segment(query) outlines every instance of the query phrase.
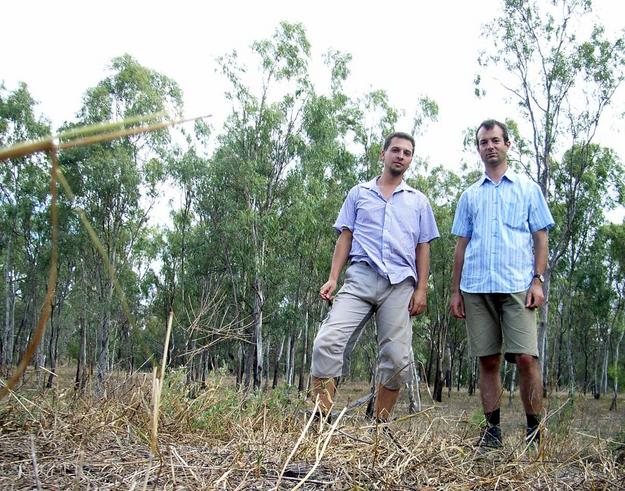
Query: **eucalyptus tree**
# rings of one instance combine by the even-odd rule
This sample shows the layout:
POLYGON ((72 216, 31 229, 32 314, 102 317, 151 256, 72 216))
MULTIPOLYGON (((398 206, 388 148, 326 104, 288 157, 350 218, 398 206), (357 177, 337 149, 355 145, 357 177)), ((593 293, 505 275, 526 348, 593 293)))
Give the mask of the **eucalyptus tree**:
POLYGON ((565 341, 568 373, 569 393, 575 392, 577 379, 575 372, 574 348, 575 338, 575 322, 574 305, 576 298, 584 295, 580 282, 584 276, 577 273, 582 258, 589 253, 589 248, 596 247, 595 236, 606 221, 604 211, 624 202, 625 194, 624 168, 612 150, 593 144, 577 145, 566 151, 561 161, 552 163, 553 195, 551 201, 551 209, 557 222, 565 222, 568 226, 556 228, 551 236, 552 243, 566 242, 566 248, 554 273, 560 285, 553 291, 559 293, 553 298, 560 316, 566 316, 561 321, 561 331, 554 339, 554 355, 559 361, 560 340, 565 341))
POLYGON ((436 220, 440 235, 431 245, 430 277, 430 291, 428 298, 427 321, 421 322, 424 332, 415 331, 415 339, 425 339, 426 342, 416 346, 415 353, 420 354, 420 358, 426 360, 425 373, 429 382, 433 384, 433 398, 440 402, 442 398, 442 391, 446 381, 450 386, 453 363, 462 364, 462 359, 464 334, 462 325, 451 317, 449 306, 451 291, 450 281, 452 264, 449 258, 453 256, 455 239, 451 234, 451 225, 453 220, 455 207, 462 191, 466 186, 466 179, 442 166, 435 167, 430 170, 423 163, 416 181, 411 184, 426 194, 430 200, 436 220))
POLYGON ((613 366, 612 374, 613 382, 612 401, 609 409, 614 412, 617 408, 617 399, 619 391, 619 380, 621 376, 623 364, 620 358, 620 349, 625 333, 625 224, 620 224, 611 224, 607 226, 605 231, 608 244, 609 257, 608 272, 608 284, 613 287, 614 297, 611 304, 612 330, 615 335, 614 343, 613 366))
POLYGON ((352 102, 342 93, 342 83, 347 76, 347 56, 332 52, 325 58, 331 70, 331 94, 311 94, 304 110, 303 136, 306 142, 299 153, 299 162, 289 177, 291 184, 290 200, 285 209, 284 219, 286 227, 281 255, 286 261, 287 274, 285 278, 284 303, 292 314, 288 318, 291 325, 286 334, 288 365, 291 370, 286 383, 293 383, 296 341, 301 340, 298 390, 306 389, 305 371, 308 367, 311 342, 326 307, 318 296, 317 287, 325 282, 336 237, 332 224, 348 191, 356 182, 357 177, 358 157, 347 149, 347 132, 354 127, 354 108, 352 102))
MULTIPOLYGON (((111 366, 110 343, 115 330, 132 329, 134 309, 127 299, 116 299, 114 276, 120 281, 128 278, 131 285, 136 283, 136 276, 132 272, 137 259, 134 248, 148 222, 150 209, 156 197, 156 184, 162 176, 163 159, 168 155, 169 133, 163 130, 119 139, 66 152, 62 157, 62 165, 76 196, 74 204, 85 212, 101 242, 102 248, 96 247, 86 232, 82 230, 81 266, 87 268, 87 287, 95 297, 97 308, 97 322, 95 355, 97 367, 96 392, 102 394, 103 381, 111 366)), ((76 125, 91 124, 166 111, 170 114, 178 114, 182 106, 182 96, 177 84, 167 77, 141 65, 128 54, 112 60, 110 75, 86 92, 76 125)))
MULTIPOLYGON (((526 147, 532 158, 525 163, 526 172, 539 183, 547 198, 553 191, 553 166, 563 148, 584 147, 591 143, 604 114, 625 76, 625 37, 609 39, 601 25, 590 25, 588 20, 591 9, 591 0, 557 0, 542 3, 528 0, 502 0, 502 14, 484 28, 490 45, 480 58, 480 67, 485 74, 490 67, 504 68, 507 73, 502 82, 510 97, 518 106, 530 129, 526 147)), ((550 252, 545 284, 547 300, 549 296, 550 275, 566 252, 573 232, 572 218, 580 193, 574 192, 569 198, 568 206, 573 211, 557 224, 560 232, 558 241, 550 240, 550 252)), ((546 361, 547 325, 549 301, 540 310, 539 343, 545 386, 547 381, 546 361)), ((481 73, 477 78, 476 93, 484 93, 479 84, 484 78, 481 73)))
MULTIPOLYGON (((3 289, 4 294, 2 332, 0 343, 0 367, 7 372, 15 361, 15 352, 20 343, 15 343, 17 333, 24 340, 30 333, 30 329, 34 324, 35 312, 37 308, 35 291, 40 287, 41 264, 40 257, 45 251, 45 245, 40 239, 45 233, 50 171, 46 158, 38 153, 0 163, 0 246, 4 276, 3 289), (16 334, 15 326, 16 311, 22 317, 16 334)), ((15 90, 9 91, 0 83, 0 147, 43 137, 50 133, 49 123, 36 112, 36 103, 25 84, 21 82, 15 90)))
POLYGON ((245 79, 246 68, 234 52, 220 58, 220 68, 231 86, 226 98, 233 105, 222 134, 218 137, 218 147, 211 161, 214 200, 228 205, 223 216, 223 243, 237 244, 236 250, 223 253, 236 255, 242 264, 236 273, 232 271, 233 292, 238 291, 236 302, 251 308, 251 323, 248 334, 251 342, 246 352, 246 386, 252 381, 255 388, 259 387, 263 373, 263 326, 270 276, 268 262, 273 260, 272 251, 280 237, 274 233, 283 211, 282 201, 288 194, 289 182, 286 177, 302 144, 301 133, 303 110, 311 88, 308 78, 309 43, 300 24, 281 23, 271 39, 254 42, 251 49, 259 62, 260 87, 255 89, 245 79), (243 292, 237 282, 245 283, 243 292))

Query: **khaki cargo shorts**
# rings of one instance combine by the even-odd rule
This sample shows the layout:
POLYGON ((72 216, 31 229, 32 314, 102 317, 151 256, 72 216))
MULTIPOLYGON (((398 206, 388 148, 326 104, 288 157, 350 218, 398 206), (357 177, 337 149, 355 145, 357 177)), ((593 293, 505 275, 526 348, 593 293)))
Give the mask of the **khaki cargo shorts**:
POLYGON ((506 361, 514 363, 516 354, 529 354, 538 359, 536 310, 525 308, 527 291, 513 293, 493 293, 483 294, 462 292, 466 316, 466 325, 470 346, 470 351, 473 356, 479 357, 492 355, 504 352, 506 361))

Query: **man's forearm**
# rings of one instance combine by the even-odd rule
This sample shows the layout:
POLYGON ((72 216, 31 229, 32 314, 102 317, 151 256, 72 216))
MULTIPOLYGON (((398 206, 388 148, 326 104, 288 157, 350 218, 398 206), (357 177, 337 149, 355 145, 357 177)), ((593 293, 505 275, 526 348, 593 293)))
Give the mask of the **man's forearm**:
POLYGON ((460 283, 463 266, 464 262, 464 258, 469 239, 462 237, 458 237, 457 240, 454 253, 454 260, 452 276, 452 293, 460 293, 460 283))
POLYGON ((534 245, 534 274, 544 274, 547 266, 548 252, 548 234, 546 228, 532 233, 534 245))
POLYGON ((347 261, 351 249, 352 239, 352 232, 348 230, 343 230, 337 240, 332 259, 331 269, 329 277, 329 280, 337 281, 340 274, 347 261))
POLYGON ((427 291, 430 266, 430 245, 427 241, 426 243, 419 243, 416 248, 416 259, 417 281, 416 289, 422 291, 427 291))

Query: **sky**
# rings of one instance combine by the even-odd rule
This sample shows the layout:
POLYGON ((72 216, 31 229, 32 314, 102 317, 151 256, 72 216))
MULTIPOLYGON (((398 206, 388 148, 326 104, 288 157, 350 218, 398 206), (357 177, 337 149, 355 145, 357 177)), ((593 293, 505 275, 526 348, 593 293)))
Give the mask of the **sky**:
MULTIPOLYGON (((85 91, 105 77, 112 58, 128 53, 144 65, 163 73, 178 82, 184 93, 186 116, 214 114, 215 131, 228 111, 224 98, 225 80, 215 71, 217 57, 235 49, 244 57, 252 41, 269 38, 282 20, 303 23, 312 48, 312 70, 322 88, 322 55, 330 48, 349 53, 353 56, 346 92, 353 97, 372 89, 383 89, 388 93, 391 104, 406 113, 403 129, 410 129, 409 117, 414 111, 419 96, 428 96, 439 104, 439 117, 417 141, 416 154, 435 165, 457 166, 463 158, 477 162, 477 156, 463 154, 463 130, 488 117, 500 119, 515 118, 514 109, 496 80, 485 80, 490 89, 486 98, 477 99, 473 94, 473 80, 478 72, 477 57, 480 50, 487 47, 481 27, 499 14, 501 0, 400 0, 390 3, 344 0, 319 0, 211 1, 111 0, 104 2, 65 0, 10 0, 1 6, 3 25, 0 32, 0 78, 11 91, 19 81, 26 82, 42 113, 57 127, 65 121, 73 120, 85 91)), ((597 142, 614 147, 625 160, 625 122, 616 109, 625 100, 624 87, 614 109, 604 120, 597 142)), ((616 32, 625 27, 625 3, 620 0, 593 0, 594 10, 588 21, 599 19, 609 32, 616 32)))

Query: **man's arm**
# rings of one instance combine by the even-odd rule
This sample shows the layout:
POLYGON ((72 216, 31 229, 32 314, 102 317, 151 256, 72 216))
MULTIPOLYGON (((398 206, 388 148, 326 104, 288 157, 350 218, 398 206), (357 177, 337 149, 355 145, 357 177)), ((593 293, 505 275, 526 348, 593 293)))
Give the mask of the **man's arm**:
POLYGON ((452 276, 452 287, 450 307, 452 315, 457 319, 461 319, 465 318, 465 313, 463 297, 460 291, 460 283, 466 249, 470 239, 466 237, 458 237, 456 243, 454 255, 453 271, 452 276))
POLYGON ((430 262, 430 243, 427 242, 417 244, 416 251, 416 266, 418 281, 414 292, 409 303, 408 308, 411 316, 418 315, 425 311, 427 304, 427 293, 429 276, 430 262))
POLYGON ((321 298, 331 303, 334 299, 332 294, 336 288, 339 275, 347 261, 351 248, 353 235, 351 230, 347 229, 343 229, 338 238, 335 247, 332 259, 331 269, 328 281, 321 286, 320 293, 321 298))
MULTIPOLYGON (((547 229, 543 229, 537 231, 532 234, 534 245, 534 273, 542 275, 545 273, 547 264, 548 248, 548 234, 547 229)), ((538 279, 533 279, 529 288, 526 301, 526 307, 532 309, 540 307, 544 302, 544 290, 542 282, 538 279)))

